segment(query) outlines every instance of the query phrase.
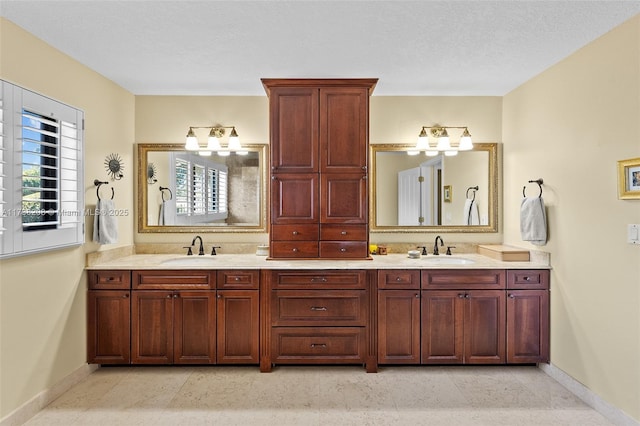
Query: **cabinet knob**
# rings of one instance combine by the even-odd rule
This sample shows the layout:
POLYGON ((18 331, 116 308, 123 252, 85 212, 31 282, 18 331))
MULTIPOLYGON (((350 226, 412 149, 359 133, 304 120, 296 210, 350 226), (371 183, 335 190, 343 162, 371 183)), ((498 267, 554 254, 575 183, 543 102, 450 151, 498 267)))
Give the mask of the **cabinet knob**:
POLYGON ((237 282, 241 280, 240 277, 235 277, 235 281, 237 282))
POLYGON ((343 248, 340 249, 341 252, 346 252, 347 250, 347 249, 343 247, 343 248))
POLYGON ((461 299, 465 298, 465 295, 461 293, 456 296, 461 299))
POLYGON ((170 294, 166 296, 168 297, 167 298, 169 299, 173 296, 170 294))
POLYGON ((415 295, 416 298, 420 298, 420 295, 419 294, 415 294, 415 295))
POLYGON ((398 282, 402 281, 401 277, 397 276, 399 277, 396 277, 396 282, 398 282))
POLYGON ((512 299, 516 298, 515 297, 515 295, 513 294, 509 294, 508 297, 512 299))
POLYGON ((529 276, 525 276, 523 279, 525 281, 530 281, 531 278, 529 276))
POLYGON ((341 235, 347 235, 347 231, 341 231, 341 235))
POLYGON ((365 171, 367 170, 367 166, 362 166, 362 170, 365 171))
POLYGON ((129 296, 129 294, 127 293, 122 296, 124 298, 128 298, 129 296))
POLYGON ((294 252, 298 252, 298 248, 293 248, 292 251, 294 252))
POLYGON ((472 297, 468 294, 465 294, 465 299, 469 299, 472 297))
POLYGON ((292 235, 298 235, 299 234, 298 231, 292 231, 292 235))
POLYGON ((174 299, 179 297, 179 295, 178 294, 174 294, 173 297, 174 299))
POLYGON ((219 299, 223 298, 222 297, 222 295, 218 294, 217 297, 219 299))

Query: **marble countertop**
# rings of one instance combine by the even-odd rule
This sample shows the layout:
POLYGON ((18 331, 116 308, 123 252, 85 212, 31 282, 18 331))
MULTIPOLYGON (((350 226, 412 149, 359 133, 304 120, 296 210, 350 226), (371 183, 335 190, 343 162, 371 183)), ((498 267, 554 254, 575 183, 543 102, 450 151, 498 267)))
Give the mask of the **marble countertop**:
POLYGON ((200 269, 299 269, 336 269, 340 270, 353 269, 551 269, 548 259, 532 257, 531 261, 525 262, 502 261, 474 253, 463 253, 450 256, 443 255, 437 256, 429 255, 416 259, 411 259, 405 254, 373 255, 371 260, 269 260, 264 256, 258 256, 254 254, 222 254, 215 256, 191 256, 172 254, 140 254, 125 256, 87 266, 86 270, 121 270, 136 269, 140 270, 159 269, 169 270, 200 269), (449 263, 461 258, 472 262, 465 264, 453 264, 449 263))

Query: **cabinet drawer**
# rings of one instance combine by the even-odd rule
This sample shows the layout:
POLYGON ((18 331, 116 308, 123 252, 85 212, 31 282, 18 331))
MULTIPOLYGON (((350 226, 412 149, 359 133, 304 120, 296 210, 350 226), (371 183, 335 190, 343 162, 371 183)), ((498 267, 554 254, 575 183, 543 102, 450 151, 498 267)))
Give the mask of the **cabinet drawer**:
POLYGON ((339 259, 364 258, 368 258, 368 245, 366 241, 360 241, 356 242, 352 241, 346 241, 334 242, 320 241, 320 258, 339 259))
POLYGON ((549 289, 549 270, 509 270, 507 273, 507 288, 512 289, 549 289))
POLYGON ((341 225, 337 224, 333 225, 326 224, 322 224, 320 228, 320 240, 347 241, 366 241, 368 236, 367 225, 341 225))
POLYGON ((215 289, 216 275, 216 271, 202 270, 134 270, 132 274, 133 288, 138 290, 159 289, 215 289))
POLYGON ((259 289, 259 270, 225 270, 217 272, 217 289, 259 289))
POLYGON ((342 364, 349 363, 360 363, 364 362, 365 344, 365 332, 363 327, 324 327, 316 328, 294 327, 275 327, 272 332, 272 360, 277 363, 338 363, 342 364))
POLYGON ((378 270, 378 289, 420 289, 420 270, 378 270))
POLYGON ((271 285, 273 289, 362 289, 366 288, 366 271, 360 270, 351 270, 339 271, 333 270, 329 271, 325 270, 315 270, 303 271, 298 270, 294 271, 271 271, 271 285))
POLYGON ((273 241, 270 247, 271 253, 271 257, 278 258, 318 258, 318 245, 317 241, 273 241))
POLYGON ((366 325, 367 313, 367 298, 364 290, 279 290, 272 293, 272 325, 277 326, 362 326, 366 325))
POLYGON ((303 240, 312 241, 318 239, 319 231, 319 225, 299 224, 293 224, 289 225, 272 225, 271 230, 271 237, 272 241, 305 241, 303 240))
POLYGON ((131 271, 127 270, 90 270, 88 273, 89 289, 95 290, 96 289, 131 289, 131 271))
POLYGON ((429 269, 421 271, 421 285, 423 289, 505 289, 506 283, 506 274, 504 270, 477 269, 477 270, 429 269))

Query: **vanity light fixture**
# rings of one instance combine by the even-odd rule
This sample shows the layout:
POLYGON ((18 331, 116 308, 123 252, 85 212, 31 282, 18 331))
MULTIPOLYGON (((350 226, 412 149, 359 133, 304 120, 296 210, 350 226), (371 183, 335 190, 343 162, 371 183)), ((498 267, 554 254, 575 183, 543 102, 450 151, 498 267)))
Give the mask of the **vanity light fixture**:
POLYGON ((238 134, 234 126, 190 126, 186 136, 185 149, 189 151, 197 151, 200 156, 210 156, 214 152, 221 156, 228 156, 233 152, 239 155, 247 155, 248 151, 242 149, 238 134), (202 148, 199 143, 196 135, 193 129, 210 129, 209 133, 206 148, 202 148), (226 148, 222 146, 220 140, 226 133, 225 129, 231 129, 228 142, 226 148))
POLYGON ((416 155, 424 151, 427 156, 435 156, 442 152, 447 156, 452 156, 457 155, 458 151, 465 151, 474 149, 470 134, 467 127, 453 126, 445 126, 435 125, 433 126, 423 126, 418 137, 415 149, 407 151, 408 155, 416 155), (449 137, 447 129, 464 129, 457 146, 452 146, 449 137), (437 140, 435 145, 431 145, 429 139, 429 135, 437 140))

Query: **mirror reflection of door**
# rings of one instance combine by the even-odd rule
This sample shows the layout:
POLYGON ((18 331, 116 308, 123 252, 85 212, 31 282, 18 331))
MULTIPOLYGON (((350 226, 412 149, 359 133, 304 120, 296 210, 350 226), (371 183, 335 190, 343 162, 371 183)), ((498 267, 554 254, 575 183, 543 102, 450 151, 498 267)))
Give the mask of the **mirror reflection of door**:
POLYGON ((442 162, 441 157, 426 161, 417 167, 399 171, 397 176, 398 186, 398 226, 431 226, 441 224, 440 184, 442 162))

